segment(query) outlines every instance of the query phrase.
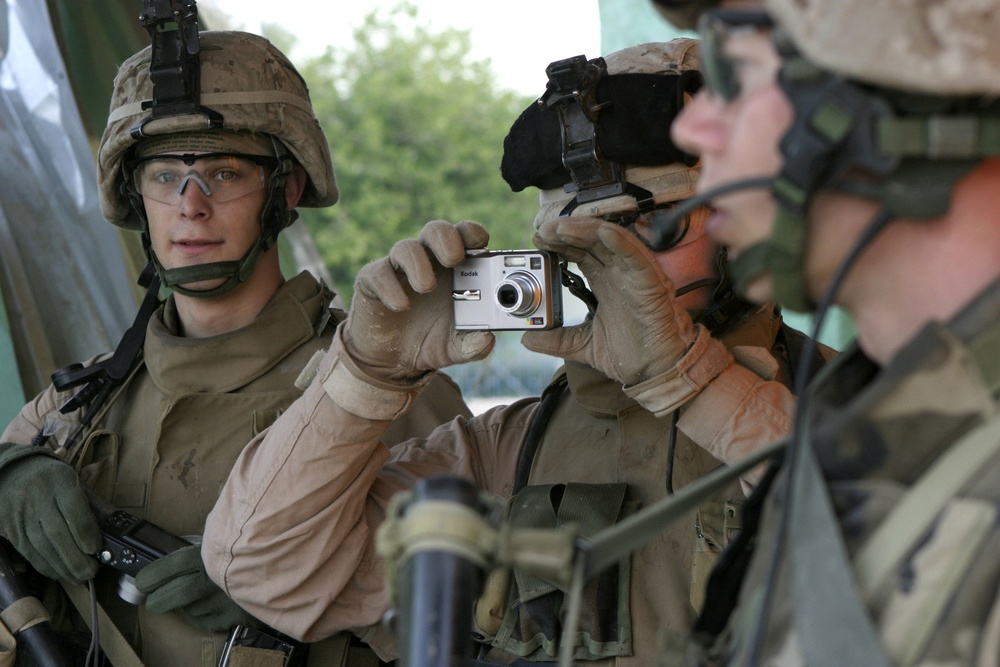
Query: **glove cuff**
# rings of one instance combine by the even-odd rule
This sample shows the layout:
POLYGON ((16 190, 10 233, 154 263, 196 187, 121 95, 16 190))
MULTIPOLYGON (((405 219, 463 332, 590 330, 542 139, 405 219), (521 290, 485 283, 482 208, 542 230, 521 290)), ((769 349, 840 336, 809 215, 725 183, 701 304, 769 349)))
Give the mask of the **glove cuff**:
POLYGON ((428 373, 413 384, 390 383, 370 377, 346 351, 342 337, 343 327, 339 327, 328 354, 333 358, 332 368, 322 382, 323 388, 332 401, 351 414, 371 420, 392 420, 405 413, 410 407, 422 388, 429 382, 434 373, 428 373))
POLYGON ((625 388, 625 393, 657 417, 661 417, 672 412, 683 405, 733 363, 733 357, 723 344, 712 336, 704 326, 700 324, 696 328, 696 337, 693 344, 675 366, 666 372, 637 384, 625 388))
POLYGON ((10 466, 18 461, 32 456, 43 455, 50 457, 57 460, 61 460, 48 447, 31 445, 16 443, 2 443, 0 446, 0 475, 10 466))

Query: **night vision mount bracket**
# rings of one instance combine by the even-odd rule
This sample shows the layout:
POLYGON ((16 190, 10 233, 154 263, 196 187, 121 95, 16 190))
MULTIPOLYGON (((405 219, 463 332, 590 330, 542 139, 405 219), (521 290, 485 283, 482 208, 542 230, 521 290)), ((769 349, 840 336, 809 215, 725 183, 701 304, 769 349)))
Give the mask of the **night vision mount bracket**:
POLYGON ((607 73, 606 60, 601 57, 588 60, 583 54, 551 63, 546 69, 548 80, 545 92, 538 101, 544 108, 558 110, 562 129, 563 163, 572 176, 573 184, 567 186, 567 193, 575 186, 577 194, 560 213, 567 216, 580 204, 626 194, 634 196, 641 210, 651 209, 654 203, 651 193, 626 181, 623 168, 616 162, 602 157, 598 142, 597 121, 598 113, 611 102, 598 103, 596 95, 598 84, 607 73))
POLYGON ((223 128, 223 118, 221 114, 200 104, 200 47, 196 0, 144 0, 144 9, 139 18, 141 26, 149 32, 152 42, 150 73, 153 89, 153 99, 142 103, 142 108, 151 110, 150 114, 136 123, 130 130, 132 137, 137 140, 145 136, 143 132, 145 125, 152 120, 181 115, 198 114, 206 116, 208 129, 223 128))

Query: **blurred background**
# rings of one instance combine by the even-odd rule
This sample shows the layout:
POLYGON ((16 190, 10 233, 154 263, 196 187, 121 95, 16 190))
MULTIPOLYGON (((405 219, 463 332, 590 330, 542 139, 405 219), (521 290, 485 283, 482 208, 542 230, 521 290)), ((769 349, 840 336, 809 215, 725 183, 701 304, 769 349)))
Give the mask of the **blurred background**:
MULTIPOLYGON (((499 175, 503 138, 521 111, 544 91, 548 62, 581 54, 591 58, 642 42, 667 40, 680 34, 658 16, 647 0, 508 0, 503 3, 469 3, 452 0, 355 0, 349 3, 317 3, 312 0, 200 0, 198 7, 202 28, 244 29, 267 36, 290 56, 309 84, 314 105, 331 147, 342 200, 326 210, 301 209, 301 220, 282 234, 280 248, 285 276, 307 269, 331 283, 344 307, 350 304, 353 276, 362 265, 385 254, 394 240, 415 235, 428 219, 477 220, 490 228, 492 249, 529 247, 537 193, 512 193, 499 175)), ((105 223, 97 203, 95 149, 105 124, 112 83, 118 64, 150 41, 138 23, 141 0, 0 0, 0 229, 0 424, 6 425, 25 402, 44 388, 55 369, 113 349, 131 322, 141 295, 135 281, 144 261, 137 237, 105 223)), ((522 349, 518 333, 499 333, 496 351, 485 361, 449 369, 476 410, 541 392, 560 361, 522 349)), ((849 320, 838 312, 831 318, 820 339, 840 349, 854 334, 849 320)), ((567 294, 567 321, 579 321, 585 309, 567 294)), ((795 327, 809 331, 808 317, 785 313, 795 327)))

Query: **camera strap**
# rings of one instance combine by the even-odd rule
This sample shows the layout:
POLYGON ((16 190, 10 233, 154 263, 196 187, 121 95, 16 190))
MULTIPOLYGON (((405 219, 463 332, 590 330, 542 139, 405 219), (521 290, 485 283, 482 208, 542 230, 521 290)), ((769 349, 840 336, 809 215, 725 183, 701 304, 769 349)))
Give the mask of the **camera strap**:
POLYGON ((98 635, 101 648, 116 667, 144 667, 141 659, 130 645, 99 602, 94 601, 94 609, 96 618, 92 617, 92 611, 89 590, 83 586, 60 579, 60 584, 75 608, 86 623, 91 632, 98 635), (98 627, 95 631, 95 620, 98 627))

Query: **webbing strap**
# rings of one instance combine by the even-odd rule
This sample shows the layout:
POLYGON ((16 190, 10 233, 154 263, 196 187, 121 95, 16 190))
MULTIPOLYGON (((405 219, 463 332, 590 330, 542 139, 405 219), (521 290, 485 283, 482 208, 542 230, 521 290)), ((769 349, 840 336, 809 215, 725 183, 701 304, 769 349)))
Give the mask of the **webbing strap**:
MULTIPOLYGON (((307 100, 293 93, 282 91, 256 91, 254 92, 223 92, 205 93, 201 95, 201 103, 207 106, 230 105, 270 104, 285 104, 304 110, 311 117, 314 113, 307 100)), ((123 105, 112 111, 109 115, 108 124, 112 123, 125 118, 138 115, 145 112, 143 105, 148 102, 142 101, 123 105)))
POLYGON ((786 444, 782 441, 765 447, 750 455, 727 466, 722 466, 688 485, 672 496, 668 496, 630 516, 594 537, 588 545, 589 557, 587 563, 586 578, 602 571, 612 564, 619 561, 649 542, 659 537, 665 527, 699 506, 751 469, 783 450, 786 444))
POLYGON ((27 629, 39 623, 50 621, 50 616, 42 604, 36 597, 21 597, 0 612, 0 621, 14 634, 27 629))
MULTIPOLYGON (((143 667, 143 663, 139 657, 100 604, 97 604, 98 623, 101 647, 115 667, 143 667)), ((89 628, 93 631, 90 607, 89 591, 83 586, 65 581, 59 581, 69 598, 89 628)))
POLYGON ((1000 120, 989 116, 970 115, 928 116, 924 117, 879 119, 877 139, 879 149, 892 155, 903 157, 929 157, 933 159, 945 159, 976 158, 994 156, 1000 153, 1000 120))
POLYGON ((348 655, 350 647, 351 636, 349 632, 342 632, 321 641, 309 645, 309 651, 307 661, 307 667, 350 667, 351 663, 348 662, 348 655))
POLYGON ((866 599, 871 599, 906 555, 927 531, 940 512, 955 495, 1000 449, 1000 437, 996 428, 1000 421, 1000 414, 972 431, 956 443, 919 479, 895 506, 862 546, 855 558, 855 566, 858 582, 866 599))
POLYGON ((855 665, 859 667, 891 667, 870 618, 856 592, 852 571, 833 508, 806 428, 795 453, 794 468, 789 474, 792 486, 788 494, 796 500, 789 507, 789 547, 791 554, 793 620, 805 664, 815 667, 839 667, 843 665, 855 665))

